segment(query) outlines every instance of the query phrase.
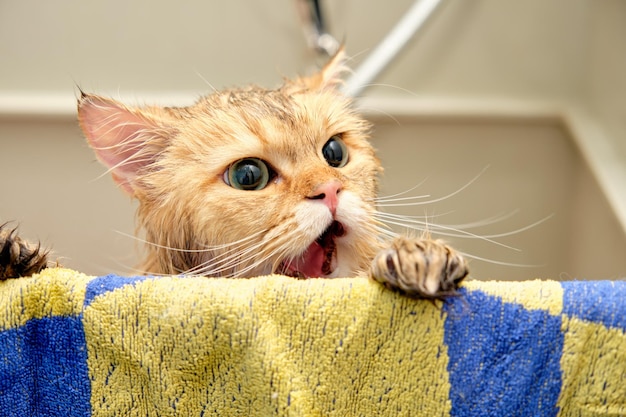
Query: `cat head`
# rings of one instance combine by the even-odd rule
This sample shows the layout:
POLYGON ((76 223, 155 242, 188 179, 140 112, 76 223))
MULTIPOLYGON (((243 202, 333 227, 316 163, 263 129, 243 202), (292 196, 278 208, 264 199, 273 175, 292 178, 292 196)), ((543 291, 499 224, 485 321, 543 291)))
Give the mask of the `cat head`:
POLYGON ((138 200, 138 221, 145 234, 147 255, 143 269, 148 273, 183 273, 214 276, 253 276, 275 272, 304 277, 349 276, 367 267, 377 247, 373 213, 380 165, 367 138, 370 125, 354 112, 349 99, 340 93, 341 75, 345 68, 343 52, 339 52, 317 75, 290 80, 275 90, 252 87, 215 92, 184 108, 150 107, 131 107, 107 98, 83 94, 78 103, 79 122, 98 159, 105 165, 123 190, 138 200))

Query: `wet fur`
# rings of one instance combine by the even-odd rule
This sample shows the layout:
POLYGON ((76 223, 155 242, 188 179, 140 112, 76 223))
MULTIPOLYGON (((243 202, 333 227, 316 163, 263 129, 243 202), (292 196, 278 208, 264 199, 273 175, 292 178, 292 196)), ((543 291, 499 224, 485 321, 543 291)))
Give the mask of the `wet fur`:
POLYGON ((368 138, 370 125, 352 109, 350 100, 338 92, 344 60, 341 51, 324 69, 314 76, 289 80, 276 90, 253 87, 216 92, 185 108, 130 107, 114 100, 93 95, 81 94, 78 107, 79 122, 92 148, 123 190, 139 201, 138 224, 145 237, 146 256, 140 268, 143 273, 239 277, 249 277, 277 272, 284 261, 298 258, 334 220, 340 221, 349 232, 335 241, 338 266, 327 277, 368 275, 392 289, 416 297, 439 298, 453 293, 467 273, 467 265, 460 255, 440 241, 402 237, 387 241, 381 237, 375 204, 382 169, 368 138), (224 183, 224 173, 235 161, 249 157, 264 159, 278 174, 267 187, 256 191, 237 190, 224 183), (332 168, 321 156, 321 148, 332 135, 339 135, 349 149, 349 163, 342 168, 332 168), (316 189, 331 181, 341 185, 335 218, 315 197, 316 189))

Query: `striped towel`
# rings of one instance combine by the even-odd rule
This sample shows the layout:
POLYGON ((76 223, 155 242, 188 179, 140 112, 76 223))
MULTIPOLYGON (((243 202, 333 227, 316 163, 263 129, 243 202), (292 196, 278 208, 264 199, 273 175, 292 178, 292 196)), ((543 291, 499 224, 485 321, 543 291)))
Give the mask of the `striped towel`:
POLYGON ((49 269, 34 277, 0 282, 0 416, 427 416, 626 416, 626 282, 591 281, 466 282, 460 295, 443 303, 411 300, 388 291, 372 281, 358 278, 298 280, 277 275, 244 280, 171 277, 92 277, 67 269, 49 269))

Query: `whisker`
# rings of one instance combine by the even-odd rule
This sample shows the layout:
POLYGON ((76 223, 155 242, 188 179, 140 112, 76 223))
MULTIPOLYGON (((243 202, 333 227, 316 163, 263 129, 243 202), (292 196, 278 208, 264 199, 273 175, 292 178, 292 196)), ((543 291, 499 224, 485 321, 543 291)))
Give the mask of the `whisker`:
POLYGON ((250 246, 247 244, 252 240, 265 232, 264 229, 244 238, 225 244, 207 246, 201 249, 188 249, 178 248, 162 245, 119 231, 117 233, 151 246, 175 252, 190 253, 208 253, 225 250, 225 252, 212 256, 208 260, 193 267, 187 270, 182 270, 176 271, 181 274, 197 276, 200 275, 213 275, 235 268, 246 260, 246 256, 253 252, 262 246, 264 242, 259 242, 250 246))
MULTIPOLYGON (((431 195, 429 194, 426 194, 422 195, 406 197, 390 198, 379 199, 375 199, 376 203, 391 203, 399 201, 404 201, 417 200, 431 197, 431 195)), ((382 204, 385 205, 387 204, 382 204)))
POLYGON ((454 211, 450 211, 438 214, 434 214, 430 215, 426 214, 422 215, 407 215, 401 214, 391 213, 380 211, 379 212, 379 213, 392 216, 397 216, 398 219, 413 219, 415 220, 422 219, 426 221, 430 219, 434 219, 447 216, 448 215, 452 213, 454 213, 454 211))
POLYGON ((491 219, 470 223, 458 225, 445 224, 441 223, 431 223, 430 220, 450 214, 451 212, 438 215, 434 215, 412 216, 379 211, 374 215, 382 219, 390 219, 415 224, 426 227, 425 228, 441 226, 450 229, 454 229, 463 230, 480 227, 478 225, 482 224, 484 226, 492 224, 496 222, 491 219))
POLYGON ((534 268, 544 267, 545 265, 524 264, 520 264, 500 261, 468 254, 468 253, 458 251, 463 255, 468 258, 493 264, 511 267, 534 268))
POLYGON ((264 230, 260 230, 250 235, 235 241, 229 242, 224 244, 216 245, 210 245, 202 244, 206 250, 215 251, 226 249, 231 249, 235 245, 240 245, 235 248, 241 247, 240 243, 241 244, 245 243, 253 239, 266 232, 265 228, 264 230))
POLYGON ((235 267, 242 262, 241 258, 246 255, 262 246, 264 242, 260 242, 248 247, 241 245, 220 255, 211 258, 205 262, 199 264, 183 272, 186 274, 198 275, 208 273, 215 274, 235 267), (244 249, 239 250, 242 246, 244 249))
POLYGON ((380 227, 375 226, 374 229, 375 232, 378 232, 379 235, 383 235, 389 237, 394 238, 398 236, 398 233, 393 232, 393 231, 386 228, 380 227))
POLYGON ((276 255, 280 251, 286 252, 290 248, 286 245, 279 245, 277 249, 272 250, 271 253, 263 255, 263 251, 267 253, 268 247, 263 247, 261 254, 262 256, 251 264, 240 270, 235 270, 238 266, 243 264, 252 258, 246 256, 267 244, 267 241, 261 241, 249 247, 234 253, 230 253, 226 258, 214 263, 215 258, 209 260, 198 268, 193 268, 186 272, 196 274, 209 272, 213 274, 235 269, 232 273, 225 276, 234 276, 246 273, 254 269, 276 255))
POLYGON ((218 90, 215 86, 208 81, 198 70, 194 68, 194 71, 197 76, 209 87, 214 91, 212 92, 217 92, 218 90))
POLYGON ((243 272, 238 271, 238 273, 246 273, 256 268, 260 265, 267 262, 270 258, 276 258, 276 262, 273 262, 272 269, 272 273, 276 268, 279 261, 283 258, 285 253, 289 250, 287 247, 278 247, 264 257, 259 259, 254 263, 248 267, 243 270, 243 272))
POLYGON ((488 238, 494 238, 505 237, 517 234, 523 232, 539 225, 545 222, 556 215, 553 213, 529 225, 510 231, 501 233, 485 235, 484 236, 488 238))
MULTIPOLYGON (((223 276, 225 277, 235 277, 244 275, 249 272, 252 271, 280 252, 282 251, 283 253, 288 249, 280 247, 275 249, 271 252, 254 261, 253 263, 239 270, 235 270, 229 274, 223 276)), ((244 258, 239 261, 226 269, 236 269, 237 266, 245 263, 248 259, 244 258)), ((225 269, 223 268, 217 271, 211 270, 212 273, 220 272, 225 269)), ((258 245, 262 245, 262 241, 261 243, 258 245)), ((255 247, 253 250, 257 248, 255 247)))
POLYGON ((436 203, 442 201, 446 200, 460 193, 466 189, 479 179, 489 168, 489 165, 487 165, 474 177, 467 183, 455 191, 444 196, 435 199, 422 202, 402 203, 396 203, 388 204, 383 202, 378 204, 381 206, 384 207, 412 206, 417 206, 436 203))
POLYGON ((424 184, 427 181, 428 177, 426 177, 420 182, 409 189, 401 192, 390 195, 382 196, 377 197, 372 200, 376 202, 382 201, 385 201, 386 199, 393 198, 400 196, 405 195, 418 188, 424 184))
POLYGON ((507 213, 498 214, 483 220, 468 223, 458 224, 446 224, 447 227, 462 229, 470 229, 483 227, 492 225, 493 224, 499 223, 512 217, 521 211, 517 209, 511 211, 507 213))
POLYGON ((378 108, 370 107, 359 105, 359 109, 362 111, 364 110, 368 110, 371 112, 375 112, 377 113, 385 116, 391 120, 398 126, 402 126, 402 124, 398 118, 393 115, 393 113, 382 110, 378 108))
POLYGON ((242 245, 233 248, 219 255, 211 257, 206 261, 198 264, 191 268, 184 271, 185 274, 198 274, 200 270, 203 273, 209 272, 212 274, 218 273, 232 268, 241 262, 241 258, 249 253, 258 247, 258 245, 251 247, 246 247, 242 245))
POLYGON ((224 249, 229 248, 233 245, 245 242, 252 239, 265 231, 259 231, 246 237, 239 240, 224 244, 213 246, 207 246, 202 249, 189 249, 177 248, 158 244, 136 236, 117 230, 115 232, 121 235, 132 239, 144 244, 158 248, 172 251, 188 253, 202 253, 224 249))
POLYGON ((127 268, 128 271, 141 276, 167 277, 170 276, 177 274, 163 273, 157 273, 149 271, 147 271, 134 267, 130 268, 127 268))
POLYGON ((402 218, 398 218, 396 215, 392 215, 385 213, 376 213, 375 216, 378 216, 388 223, 424 232, 425 231, 430 231, 431 229, 435 229, 437 234, 450 237, 463 237, 468 238, 470 237, 486 241, 495 245, 520 252, 520 249, 501 243, 490 238, 466 231, 435 224, 431 225, 425 222, 419 222, 421 221, 407 219, 406 222, 401 222, 402 218), (422 226, 421 228, 416 226, 422 226), (457 232, 455 233, 449 233, 451 232, 457 232))
POLYGON ((361 88, 366 89, 364 88, 375 87, 383 87, 398 90, 411 96, 415 97, 419 97, 419 95, 415 93, 415 92, 402 87, 391 84, 383 83, 367 83, 361 85, 361 88))

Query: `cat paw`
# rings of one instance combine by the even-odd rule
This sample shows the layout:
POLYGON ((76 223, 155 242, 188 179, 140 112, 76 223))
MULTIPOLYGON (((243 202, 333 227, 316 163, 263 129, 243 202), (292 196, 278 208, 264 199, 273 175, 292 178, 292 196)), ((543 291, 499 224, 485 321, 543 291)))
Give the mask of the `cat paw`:
POLYGON ((23 277, 29 276, 39 272, 48 266, 47 251, 42 250, 39 244, 32 244, 21 239, 16 233, 16 229, 9 228, 5 224, 0 226, 0 280, 23 277))
POLYGON ((371 272, 372 278, 390 289, 414 298, 441 299, 455 294, 460 283, 468 274, 468 267, 464 258, 452 248, 438 240, 412 238, 401 236, 392 241, 390 247, 378 253, 373 262, 371 272))

